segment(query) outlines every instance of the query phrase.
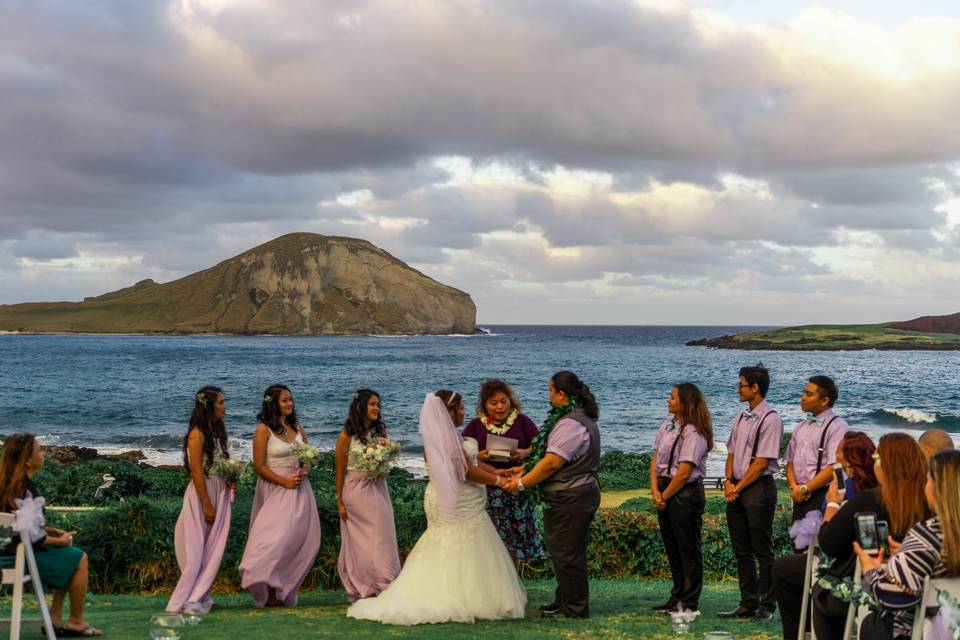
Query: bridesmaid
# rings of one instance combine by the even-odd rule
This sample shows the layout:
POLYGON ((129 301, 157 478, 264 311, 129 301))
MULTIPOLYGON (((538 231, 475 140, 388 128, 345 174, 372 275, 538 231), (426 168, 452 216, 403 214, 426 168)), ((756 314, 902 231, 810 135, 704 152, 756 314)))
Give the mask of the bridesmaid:
POLYGON ((313 565, 320 547, 320 522, 315 498, 309 481, 299 468, 294 449, 294 444, 307 442, 305 433, 296 416, 292 394, 286 386, 277 384, 269 387, 265 393, 253 444, 253 468, 259 476, 254 497, 248 538, 239 569, 242 587, 250 591, 257 607, 295 605, 299 588, 313 565))
POLYGON ((185 492, 183 506, 175 528, 174 540, 176 556, 181 575, 165 610, 174 613, 185 611, 209 612, 213 603, 210 591, 220 566, 228 536, 231 517, 230 489, 224 479, 209 475, 211 468, 217 460, 228 458, 227 439, 224 422, 226 408, 224 395, 219 387, 205 386, 196 394, 187 434, 184 439, 184 468, 192 479, 185 492))
POLYGON ((353 467, 349 459, 351 451, 364 446, 373 439, 386 437, 385 426, 381 419, 380 395, 372 389, 359 389, 354 395, 344 427, 337 440, 335 453, 336 467, 335 487, 340 521, 341 543, 338 565, 339 576, 350 602, 379 595, 396 577, 401 569, 397 544, 393 510, 385 478, 372 477, 353 467))
MULTIPOLYGON (((504 380, 490 379, 481 384, 475 418, 470 421, 463 431, 463 437, 471 437, 477 440, 480 451, 478 458, 496 469, 508 469, 529 456, 531 443, 539 431, 531 419, 521 412, 522 408, 511 387, 504 380), (509 460, 501 461, 490 458, 487 443, 488 433, 518 440, 518 448, 509 460)), ((495 486, 487 486, 487 510, 501 538, 517 565, 521 562, 531 562, 543 556, 544 552, 537 525, 536 503, 529 494, 523 493, 515 495, 495 486)))

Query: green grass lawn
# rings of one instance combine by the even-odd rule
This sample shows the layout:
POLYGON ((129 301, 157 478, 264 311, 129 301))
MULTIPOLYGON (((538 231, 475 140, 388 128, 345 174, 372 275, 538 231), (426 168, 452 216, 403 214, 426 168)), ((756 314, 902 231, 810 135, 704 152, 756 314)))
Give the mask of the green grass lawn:
MULTIPOLYGON (((393 627, 345 618, 345 597, 342 591, 302 593, 299 607, 286 609, 256 609, 247 595, 218 596, 218 605, 199 626, 185 628, 182 637, 186 640, 313 637, 346 639, 355 638, 435 638, 440 639, 475 638, 478 634, 491 637, 556 640, 592 639, 673 638, 669 616, 650 611, 649 606, 663 602, 669 589, 667 581, 598 580, 591 583, 592 616, 589 620, 541 619, 537 611, 538 604, 552 599, 553 581, 528 581, 528 611, 524 620, 462 624, 427 625, 414 627, 393 627)), ((87 620, 104 630, 106 639, 147 639, 150 615, 163 611, 167 596, 118 595, 114 596, 90 596, 87 620)), ((779 619, 768 622, 740 621, 727 622, 716 619, 716 613, 734 607, 738 599, 736 582, 706 583, 701 605, 701 617, 691 625, 689 638, 701 638, 706 631, 721 630, 732 632, 736 638, 764 639, 781 637, 779 619)), ((37 625, 24 629, 23 638, 42 637, 37 625)), ((9 616, 9 597, 4 597, 2 609, 5 616, 9 616)), ((6 637, 8 627, 0 624, 0 636, 6 637)), ((25 612, 29 616, 35 615, 34 610, 25 612)))

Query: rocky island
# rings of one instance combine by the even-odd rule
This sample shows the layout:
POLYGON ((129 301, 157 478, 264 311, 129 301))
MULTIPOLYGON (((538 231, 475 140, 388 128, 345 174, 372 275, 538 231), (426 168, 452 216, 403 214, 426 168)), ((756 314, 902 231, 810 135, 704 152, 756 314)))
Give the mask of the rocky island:
POLYGON ((960 313, 941 316, 926 316, 903 322, 861 325, 811 325, 729 335, 687 342, 687 346, 702 346, 724 349, 796 351, 913 350, 960 350, 960 313))
POLYGON ((178 333, 279 334, 284 335, 447 334, 475 332, 476 307, 468 294, 437 282, 365 240, 295 232, 280 237, 202 271, 162 285, 148 279, 126 288, 76 302, 29 303, 0 305, 0 330, 30 333, 178 333))

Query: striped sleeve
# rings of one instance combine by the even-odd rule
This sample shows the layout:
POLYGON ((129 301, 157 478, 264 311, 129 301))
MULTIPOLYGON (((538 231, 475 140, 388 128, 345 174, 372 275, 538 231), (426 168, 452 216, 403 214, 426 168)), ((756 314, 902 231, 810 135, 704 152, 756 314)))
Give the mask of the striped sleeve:
POLYGON ((892 556, 887 564, 879 569, 866 574, 865 579, 878 601, 885 607, 892 609, 902 609, 911 607, 917 604, 921 597, 925 579, 940 572, 942 538, 939 521, 935 518, 917 524, 909 531, 897 553, 892 556))

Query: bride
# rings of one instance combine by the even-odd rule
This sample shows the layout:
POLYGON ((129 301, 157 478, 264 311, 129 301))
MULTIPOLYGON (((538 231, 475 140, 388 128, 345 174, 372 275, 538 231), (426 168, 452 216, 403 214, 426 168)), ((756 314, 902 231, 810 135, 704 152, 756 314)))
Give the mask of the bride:
POLYGON ((424 499, 428 527, 409 555, 400 574, 388 588, 376 597, 359 600, 348 609, 347 616, 401 625, 449 622, 473 622, 477 619, 524 618, 526 593, 519 579, 512 560, 485 510, 486 492, 483 485, 507 486, 508 470, 499 471, 477 462, 478 444, 473 438, 462 439, 455 429, 463 422, 464 411, 461 396, 455 392, 443 390, 427 395, 421 411, 419 429, 422 436, 430 477, 424 499))

